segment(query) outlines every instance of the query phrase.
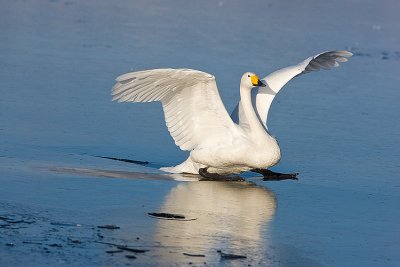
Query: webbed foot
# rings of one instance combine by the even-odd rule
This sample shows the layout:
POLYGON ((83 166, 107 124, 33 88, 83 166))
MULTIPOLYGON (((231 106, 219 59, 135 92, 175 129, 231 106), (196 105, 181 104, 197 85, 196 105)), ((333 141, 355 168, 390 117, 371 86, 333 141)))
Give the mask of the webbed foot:
POLYGON ((199 180, 202 181, 245 181, 242 177, 238 176, 221 175, 221 174, 214 173, 210 173, 207 171, 208 167, 204 167, 206 168, 200 168, 199 171, 200 176, 202 176, 203 177, 199 180))
POLYGON ((250 171, 262 174, 264 177, 263 176, 263 181, 270 181, 289 180, 298 180, 297 175, 298 177, 299 173, 287 173, 289 174, 274 172, 267 169, 260 169, 256 168, 258 169, 253 169, 250 171))

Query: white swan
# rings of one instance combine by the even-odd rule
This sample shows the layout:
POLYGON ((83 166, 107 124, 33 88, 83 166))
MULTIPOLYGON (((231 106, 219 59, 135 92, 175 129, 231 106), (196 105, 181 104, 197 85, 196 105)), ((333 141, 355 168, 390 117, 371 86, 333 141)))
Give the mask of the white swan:
POLYGON ((183 150, 190 151, 189 158, 184 162, 174 167, 161 168, 162 170, 173 173, 189 173, 198 174, 200 169, 205 168, 208 173, 226 174, 237 173, 254 169, 266 169, 278 163, 280 159, 280 149, 277 142, 267 131, 267 118, 269 109, 273 99, 278 92, 290 79, 301 74, 338 66, 338 62, 345 62, 352 54, 346 51, 329 51, 309 58, 297 65, 279 70, 265 77, 261 82, 255 73, 246 72, 242 77, 240 84, 240 101, 230 117, 221 100, 216 84, 215 77, 204 72, 188 69, 155 69, 128 73, 117 77, 117 82, 112 89, 113 100, 120 102, 142 102, 161 101, 163 108, 167 127, 176 144, 183 150), (258 91, 251 92, 253 88, 259 86, 258 91))

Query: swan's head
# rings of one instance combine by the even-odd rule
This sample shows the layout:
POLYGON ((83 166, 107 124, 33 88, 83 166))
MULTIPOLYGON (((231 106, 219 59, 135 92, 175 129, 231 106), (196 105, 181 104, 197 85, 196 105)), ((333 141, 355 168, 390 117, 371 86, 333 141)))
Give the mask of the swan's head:
POLYGON ((259 86, 262 87, 266 86, 265 84, 261 82, 256 74, 251 72, 248 72, 244 73, 241 79, 241 87, 243 87, 251 89, 251 88, 259 86))

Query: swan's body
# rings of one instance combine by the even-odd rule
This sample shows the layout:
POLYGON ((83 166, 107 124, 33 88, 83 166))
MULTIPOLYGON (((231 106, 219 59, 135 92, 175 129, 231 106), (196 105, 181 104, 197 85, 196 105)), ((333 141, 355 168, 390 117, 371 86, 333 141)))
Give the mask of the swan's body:
POLYGON ((160 69, 132 72, 119 76, 115 85, 112 90, 113 99, 122 102, 142 102, 161 101, 163 108, 168 129, 176 144, 183 150, 190 151, 190 156, 186 161, 174 167, 166 167, 161 170, 176 173, 191 173, 198 174, 199 169, 207 167, 209 172, 224 174, 237 173, 248 170, 268 168, 278 163, 280 159, 280 149, 276 140, 268 133, 267 122, 268 112, 273 99, 278 92, 289 80, 298 75, 322 68, 327 69, 339 65, 338 62, 345 62, 352 53, 345 51, 332 51, 319 54, 309 58, 297 65, 279 70, 267 76, 260 82, 254 73, 245 73, 242 77, 240 85, 240 101, 230 117, 219 96, 214 76, 200 71, 185 69, 160 69), (252 90, 252 88, 263 83, 267 86, 252 90))

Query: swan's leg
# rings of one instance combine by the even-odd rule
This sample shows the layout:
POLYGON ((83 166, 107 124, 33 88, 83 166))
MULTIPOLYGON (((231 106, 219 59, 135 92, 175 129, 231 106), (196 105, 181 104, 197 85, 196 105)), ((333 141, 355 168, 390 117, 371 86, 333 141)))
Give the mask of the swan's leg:
POLYGON ((260 169, 256 168, 258 169, 253 169, 250 171, 262 174, 264 176, 263 180, 265 181, 272 180, 285 180, 289 179, 294 180, 298 180, 297 175, 300 173, 289 173, 289 174, 274 172, 267 169, 260 169))
POLYGON ((200 176, 202 176, 203 177, 199 180, 202 181, 245 181, 242 177, 238 176, 234 176, 222 175, 215 173, 210 173, 207 171, 208 167, 204 168, 200 168, 199 171, 200 176))

